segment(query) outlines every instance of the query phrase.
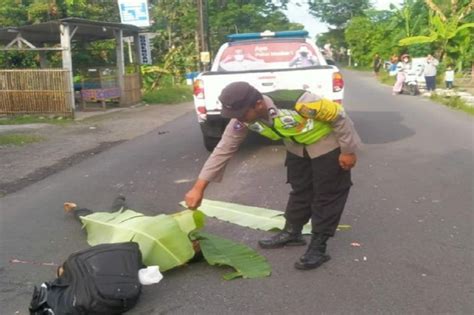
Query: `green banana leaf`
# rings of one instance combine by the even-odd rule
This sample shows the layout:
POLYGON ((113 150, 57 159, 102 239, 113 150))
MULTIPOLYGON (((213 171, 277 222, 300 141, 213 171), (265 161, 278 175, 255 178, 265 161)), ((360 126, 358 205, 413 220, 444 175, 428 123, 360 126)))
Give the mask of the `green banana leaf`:
POLYGON ((456 29, 453 36, 462 30, 468 28, 474 28, 474 23, 467 23, 462 25, 457 28, 456 29))
POLYGON ((103 212, 99 212, 80 217, 83 225, 87 232, 87 241, 92 246, 99 244, 125 242, 131 241, 139 244, 143 259, 144 265, 158 265, 161 271, 165 271, 177 266, 182 265, 191 259, 195 254, 190 239, 189 241, 188 232, 191 228, 190 222, 195 214, 191 211, 187 211, 183 214, 180 214, 175 217, 163 214, 151 217, 131 210, 125 210, 111 213, 103 212), (182 230, 181 226, 185 226, 185 231, 182 230))
POLYGON ((437 35, 432 35, 430 36, 416 36, 404 38, 400 40, 399 41, 399 45, 402 46, 408 46, 416 44, 427 43, 435 41, 438 38, 437 35))
MULTIPOLYGON (((203 213, 208 216, 242 226, 266 231, 270 231, 276 229, 283 229, 285 222, 284 213, 280 211, 263 208, 240 205, 239 204, 223 202, 204 199, 199 209, 203 213)), ((309 223, 304 226, 303 231, 304 234, 311 234, 311 224, 309 223)), ((349 229, 350 225, 339 225, 337 230, 349 229)), ((181 202, 181 205, 185 206, 185 202, 181 202)))
POLYGON ((178 212, 171 215, 178 223, 182 231, 188 234, 192 231, 197 229, 201 229, 205 224, 205 215, 201 211, 183 210, 185 211, 178 212))
POLYGON ((271 267, 265 258, 252 249, 244 245, 203 232, 195 232, 192 236, 199 240, 200 246, 204 257, 210 265, 225 265, 230 266, 236 270, 234 272, 228 273, 223 276, 225 280, 229 280, 240 277, 247 278, 257 278, 269 276, 271 273, 271 267))
POLYGON ((275 229, 280 229, 284 228, 285 220, 283 216, 283 212, 274 210, 231 203, 203 199, 199 210, 206 215, 212 217, 246 227, 268 231, 275 229))

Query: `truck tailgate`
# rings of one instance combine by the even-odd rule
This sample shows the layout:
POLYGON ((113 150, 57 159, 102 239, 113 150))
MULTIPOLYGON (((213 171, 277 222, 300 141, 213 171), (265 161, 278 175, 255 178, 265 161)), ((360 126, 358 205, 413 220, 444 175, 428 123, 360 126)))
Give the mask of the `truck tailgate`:
POLYGON ((218 97, 222 89, 231 82, 240 81, 244 81, 249 83, 263 93, 269 92, 282 89, 304 89, 323 97, 334 99, 332 84, 332 76, 337 70, 330 66, 320 66, 312 68, 298 69, 260 72, 262 71, 242 72, 211 72, 203 73, 199 79, 203 79, 205 99, 205 105, 208 112, 216 111, 220 111, 221 105, 218 101, 218 97))

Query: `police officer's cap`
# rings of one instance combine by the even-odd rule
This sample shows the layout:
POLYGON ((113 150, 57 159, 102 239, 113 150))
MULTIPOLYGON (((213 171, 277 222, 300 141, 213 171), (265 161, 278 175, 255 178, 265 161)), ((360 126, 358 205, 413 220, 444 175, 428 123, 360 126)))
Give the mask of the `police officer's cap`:
POLYGON ((246 82, 233 82, 225 87, 220 94, 219 99, 222 105, 222 116, 226 118, 242 118, 246 112, 250 107, 254 106, 258 99, 262 99, 262 96, 260 92, 252 86, 246 82))

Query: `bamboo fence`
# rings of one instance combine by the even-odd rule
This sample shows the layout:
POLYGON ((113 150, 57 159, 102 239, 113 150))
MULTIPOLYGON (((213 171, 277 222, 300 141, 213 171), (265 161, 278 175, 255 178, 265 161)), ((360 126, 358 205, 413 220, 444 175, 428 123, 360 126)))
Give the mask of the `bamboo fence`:
POLYGON ((21 70, 0 70, 0 114, 12 115, 19 114, 40 114, 73 116, 71 100, 71 84, 68 71, 63 69, 23 69, 21 70))
POLYGON ((128 74, 124 75, 124 90, 121 99, 121 106, 125 106, 137 104, 141 101, 141 91, 140 76, 137 72, 133 74, 128 74))

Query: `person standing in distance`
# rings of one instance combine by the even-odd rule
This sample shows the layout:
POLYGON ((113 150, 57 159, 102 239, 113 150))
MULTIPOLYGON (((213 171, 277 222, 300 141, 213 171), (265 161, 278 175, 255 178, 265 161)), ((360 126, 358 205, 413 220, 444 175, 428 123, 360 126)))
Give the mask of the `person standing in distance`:
POLYGON ((412 66, 410 59, 410 56, 407 54, 403 54, 401 57, 401 61, 397 63, 397 78, 395 83, 392 89, 392 93, 393 95, 397 95, 401 93, 403 88, 403 85, 406 79, 406 74, 411 70, 412 66))
POLYGON ((447 89, 451 89, 453 88, 453 84, 455 73, 452 65, 448 65, 448 66, 445 72, 445 81, 446 87, 447 89))
POLYGON ((327 240, 334 235, 342 214, 352 183, 350 170, 356 165, 356 150, 360 144, 360 139, 350 119, 339 104, 319 97, 306 91, 301 91, 294 99, 295 106, 319 109, 313 111, 314 119, 304 117, 294 110, 278 109, 279 101, 261 93, 247 82, 235 82, 228 85, 222 90, 219 99, 222 104, 222 116, 231 118, 218 145, 205 163, 195 183, 185 196, 186 205, 193 210, 200 206, 205 190, 209 183, 221 181, 227 163, 236 152, 250 130, 258 133, 273 140, 283 140, 287 150, 285 165, 288 169, 288 179, 291 189, 285 213, 286 222, 282 231, 269 238, 258 241, 261 248, 280 248, 286 246, 306 245, 306 241, 302 238, 302 228, 311 218, 312 226, 312 237, 306 252, 295 264, 296 269, 315 269, 331 258, 326 254, 327 240))
POLYGON ((423 74, 425 78, 426 86, 426 90, 429 92, 434 92, 436 89, 436 83, 437 67, 439 63, 440 62, 436 59, 430 54, 427 55, 423 68, 423 74))
POLYGON ((380 76, 379 75, 380 69, 382 67, 382 63, 383 63, 381 58, 377 52, 374 56, 373 61, 373 70, 376 77, 380 76))

